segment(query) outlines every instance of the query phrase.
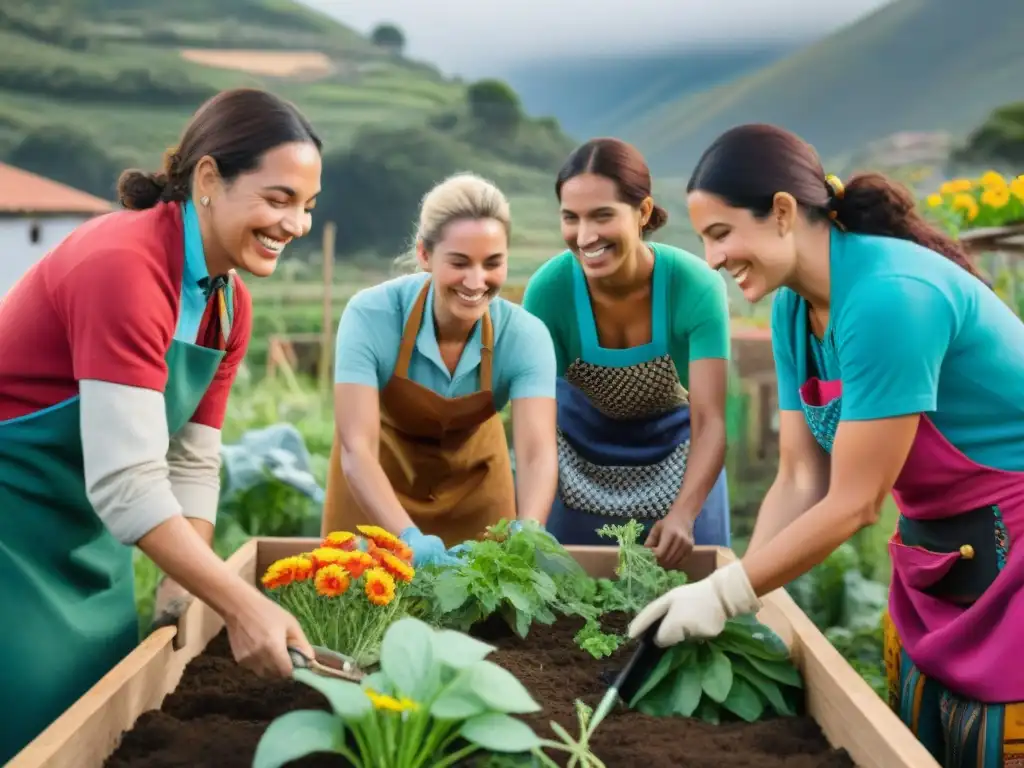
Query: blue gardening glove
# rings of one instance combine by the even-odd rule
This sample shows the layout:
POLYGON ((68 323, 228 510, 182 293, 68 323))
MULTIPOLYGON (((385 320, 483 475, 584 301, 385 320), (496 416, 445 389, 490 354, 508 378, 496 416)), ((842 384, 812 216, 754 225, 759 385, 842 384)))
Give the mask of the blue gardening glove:
POLYGON ((432 535, 425 535, 415 526, 410 526, 402 531, 399 538, 407 544, 413 551, 413 568, 430 565, 453 565, 458 563, 457 558, 448 552, 443 542, 439 537, 432 535))

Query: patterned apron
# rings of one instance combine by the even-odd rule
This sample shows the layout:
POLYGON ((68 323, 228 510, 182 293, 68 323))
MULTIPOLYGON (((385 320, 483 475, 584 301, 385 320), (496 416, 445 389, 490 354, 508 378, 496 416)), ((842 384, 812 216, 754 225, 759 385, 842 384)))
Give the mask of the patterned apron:
MULTIPOLYGON (((888 611, 883 617, 884 647, 890 706, 944 768, 1019 768, 1024 766, 1024 671, 1018 648, 1024 616, 1024 550, 1010 546, 1024 525, 1024 473, 1008 472, 976 464, 948 442, 928 417, 923 415, 912 448, 892 491, 901 516, 888 546, 893 568, 888 611)), ((812 374, 816 369, 811 350, 806 310, 797 313, 797 355, 802 405, 808 424, 818 443, 830 453, 841 412, 842 380, 822 381, 812 374)))
MULTIPOLYGON (((77 396, 39 412, 0 422, 0 627, 0 710, 4 715, 0 733, 0 764, 5 764, 135 648, 140 636, 134 596, 133 548, 120 543, 106 530, 85 494, 79 400, 77 396)), ((206 313, 216 312, 219 321, 208 323, 207 347, 174 338, 165 356, 169 372, 164 397, 168 427, 172 435, 189 421, 213 379, 223 357, 230 328, 230 289, 220 284, 211 293, 206 313)))
MULTIPOLYGON (((380 393, 381 424, 379 457, 382 467, 403 507, 423 533, 440 537, 448 547, 479 537, 490 524, 516 517, 516 503, 510 458, 502 420, 494 405, 492 389, 493 329, 489 313, 482 318, 481 339, 480 392, 448 399, 408 378, 409 366, 431 282, 426 280, 406 324, 394 373, 380 393)), ((340 448, 335 434, 329 465, 322 531, 354 530, 357 524, 376 524, 361 508, 351 492, 341 466, 340 448)))
MULTIPOLYGON (((625 349, 601 348, 583 269, 574 263, 574 300, 581 347, 580 358, 571 363, 557 383, 559 480, 558 490, 547 525, 548 531, 564 545, 609 545, 613 542, 596 534, 597 529, 635 519, 648 530, 668 512, 679 493, 686 468, 691 436, 689 399, 669 353, 668 282, 656 259, 652 277, 652 339, 648 344, 625 349)), ((730 532, 726 478, 723 468, 694 525, 695 544, 730 546, 730 532)))

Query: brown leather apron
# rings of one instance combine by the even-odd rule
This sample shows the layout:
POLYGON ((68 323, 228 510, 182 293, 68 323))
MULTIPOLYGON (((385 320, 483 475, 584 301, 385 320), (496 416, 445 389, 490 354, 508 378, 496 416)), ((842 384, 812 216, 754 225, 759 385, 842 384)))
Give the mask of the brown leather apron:
MULTIPOLYGON (((448 547, 482 536, 487 526, 504 518, 515 519, 515 492, 506 437, 500 415, 495 411, 492 390, 493 329, 489 312, 483 316, 479 392, 448 399, 408 378, 409 365, 423 316, 431 279, 426 280, 404 328, 398 359, 392 377, 380 393, 380 463, 403 507, 423 533, 439 536, 448 547)), ((378 524, 369 518, 354 498, 342 470, 338 436, 336 432, 331 452, 321 531, 354 530, 357 524, 378 524)))

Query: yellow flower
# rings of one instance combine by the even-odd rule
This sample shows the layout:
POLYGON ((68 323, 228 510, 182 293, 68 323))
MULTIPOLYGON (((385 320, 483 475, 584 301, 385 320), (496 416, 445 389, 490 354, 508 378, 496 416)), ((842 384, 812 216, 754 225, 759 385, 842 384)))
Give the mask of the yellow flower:
POLYGON ((938 192, 943 195, 950 195, 970 191, 974 186, 972 181, 968 179, 956 179, 945 182, 941 185, 938 192))
POLYGON ((327 548, 334 548, 348 551, 352 551, 356 549, 358 545, 358 537, 353 533, 346 531, 336 531, 330 533, 324 538, 321 546, 327 548))
POLYGON ((265 588, 272 589, 282 587, 294 582, 304 581, 310 578, 313 572, 313 562, 305 556, 293 556, 278 560, 270 565, 261 580, 265 588))
POLYGON ((388 551, 379 548, 372 552, 372 554, 379 564, 382 567, 397 580, 405 582, 411 582, 415 574, 413 567, 403 560, 388 551))
POLYGON ((1020 175, 1010 182, 1009 187, 1012 195, 1022 202, 1024 202, 1024 175, 1020 175))
POLYGON ((318 594, 324 597, 337 597, 343 594, 348 588, 350 584, 349 576, 342 566, 334 564, 328 564, 316 572, 315 583, 318 594))
POLYGON ((976 200, 970 194, 960 193, 955 195, 952 205, 954 211, 965 213, 968 221, 972 221, 977 217, 979 210, 976 200))
POLYGON ((412 551, 403 541, 393 534, 386 530, 378 526, 368 525, 358 525, 357 530, 370 541, 378 547, 389 550, 404 560, 411 561, 412 557, 412 551))
POLYGON ((991 187, 986 189, 981 196, 981 203, 991 208, 1000 209, 1007 205, 1010 199, 1010 189, 1006 186, 1000 187, 991 187))
POLYGON ((370 602, 378 606, 386 606, 395 598, 395 580, 387 571, 379 567, 375 567, 366 572, 365 592, 370 602))
POLYGON ((349 573, 354 578, 359 578, 367 569, 375 566, 376 562, 374 558, 366 552, 358 551, 352 552, 340 552, 342 557, 338 560, 338 564, 342 565, 349 573))
POLYGON ((989 170, 979 178, 979 184, 984 187, 990 189, 997 189, 1001 187, 1005 187, 1007 183, 1002 175, 994 171, 989 170))
POLYGON ((931 207, 938 207, 942 205, 943 201, 943 197, 938 194, 932 194, 927 197, 927 204, 931 207))
POLYGON ((310 552, 310 557, 316 570, 330 564, 342 564, 349 553, 339 549, 324 547, 320 547, 310 552))
POLYGON ((418 709, 418 704, 407 697, 396 698, 388 695, 379 693, 371 689, 365 689, 365 693, 375 708, 379 710, 398 712, 403 712, 418 709))

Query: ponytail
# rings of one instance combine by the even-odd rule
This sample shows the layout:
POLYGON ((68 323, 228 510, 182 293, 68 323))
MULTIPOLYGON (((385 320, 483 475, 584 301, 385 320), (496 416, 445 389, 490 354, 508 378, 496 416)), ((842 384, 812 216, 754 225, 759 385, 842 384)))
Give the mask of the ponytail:
POLYGON ((190 194, 189 180, 181 178, 180 167, 180 156, 173 148, 165 153, 162 170, 155 172, 148 172, 136 169, 130 169, 123 171, 118 180, 117 187, 118 197, 123 207, 132 210, 143 210, 151 208, 162 202, 185 202, 190 194))
POLYGON ((941 254, 988 284, 972 263, 964 247, 958 242, 927 221, 918 210, 915 197, 907 188, 878 173, 861 173, 853 176, 845 185, 830 175, 826 180, 829 191, 829 215, 836 223, 850 232, 896 238, 910 241, 941 254))

